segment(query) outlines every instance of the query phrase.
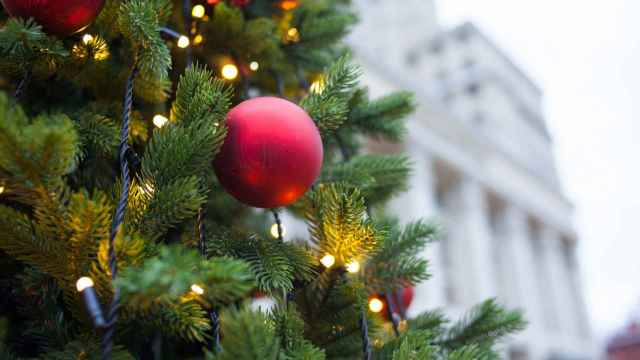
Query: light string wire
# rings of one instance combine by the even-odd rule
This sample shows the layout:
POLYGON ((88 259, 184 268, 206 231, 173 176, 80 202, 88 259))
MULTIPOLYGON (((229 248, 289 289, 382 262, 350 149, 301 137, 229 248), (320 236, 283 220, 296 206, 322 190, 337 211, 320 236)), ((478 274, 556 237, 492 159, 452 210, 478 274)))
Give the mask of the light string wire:
POLYGON ((19 101, 22 97, 25 91, 27 86, 31 80, 33 75, 33 73, 31 68, 29 65, 25 71, 23 76, 22 78, 16 87, 13 96, 15 100, 15 101, 19 101))
MULTIPOLYGON (((203 258, 207 259, 206 240, 206 229, 205 225, 206 213, 206 204, 203 204, 199 209, 197 219, 197 224, 200 252, 203 258)), ((221 351, 220 340, 220 320, 218 310, 214 308, 209 308, 207 312, 210 319, 212 332, 211 336, 213 341, 212 347, 216 353, 221 351)), ((191 42, 191 29, 193 25, 193 19, 191 15, 191 0, 183 0, 183 9, 184 29, 191 42)), ((185 50, 185 59, 186 69, 193 65, 193 55, 191 46, 188 46, 185 50)))
MULTIPOLYGON (((121 229, 123 223, 128 201, 130 182, 130 171, 127 153, 132 151, 128 143, 130 122, 130 118, 133 102, 133 98, 134 82, 139 70, 136 59, 127 80, 124 101, 122 121, 120 136, 119 157, 122 181, 122 188, 120 198, 112 222, 108 247, 108 260, 112 283, 117 279, 118 271, 115 243, 116 236, 121 229)), ((118 318, 117 313, 119 306, 120 296, 118 288, 114 287, 113 292, 113 296, 107 317, 107 324, 102 339, 102 360, 110 360, 113 349, 113 341, 115 334, 115 326, 118 318)))

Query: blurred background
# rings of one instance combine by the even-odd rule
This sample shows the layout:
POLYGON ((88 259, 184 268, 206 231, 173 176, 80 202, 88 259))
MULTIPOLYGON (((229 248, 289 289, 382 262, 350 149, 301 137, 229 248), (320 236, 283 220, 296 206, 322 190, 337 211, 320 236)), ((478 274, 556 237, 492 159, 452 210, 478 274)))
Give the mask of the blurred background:
POLYGON ((401 147, 372 142, 371 152, 407 151, 417 166, 409 193, 395 201, 393 209, 405 221, 426 215, 438 217, 447 230, 444 240, 424 254, 432 260, 434 278, 418 288, 411 311, 415 313, 437 305, 454 314, 487 296, 496 296, 507 304, 524 308, 532 325, 505 348, 506 359, 640 359, 640 334, 633 322, 640 319, 640 242, 635 230, 640 211, 638 155, 640 151, 640 124, 636 119, 639 109, 640 81, 639 2, 626 0, 597 1, 399 0, 357 0, 361 23, 350 39, 373 95, 399 89, 415 91, 420 108, 410 123, 410 140, 401 147))

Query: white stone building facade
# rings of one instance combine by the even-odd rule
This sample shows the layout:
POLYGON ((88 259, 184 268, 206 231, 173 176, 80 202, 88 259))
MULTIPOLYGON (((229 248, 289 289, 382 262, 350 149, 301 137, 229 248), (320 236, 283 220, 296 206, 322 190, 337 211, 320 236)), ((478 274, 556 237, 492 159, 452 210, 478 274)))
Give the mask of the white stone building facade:
MULTIPOLYGON (((437 217, 446 229, 444 239, 423 254, 431 261, 433 278, 416 288, 416 296, 409 311, 410 316, 439 306, 452 316, 458 316, 471 306, 489 297, 496 297, 508 306, 522 308, 531 324, 526 331, 511 339, 504 352, 506 359, 558 360, 565 359, 595 359, 597 353, 588 322, 575 255, 578 238, 572 222, 573 208, 562 190, 554 163, 551 138, 542 111, 542 91, 509 58, 470 22, 445 31, 438 26, 433 0, 356 0, 361 22, 356 28, 350 40, 364 71, 366 82, 374 96, 405 88, 415 92, 419 106, 409 123, 409 137, 401 149, 411 156, 415 168, 408 192, 393 202, 392 209, 404 222, 419 218, 437 217)), ((381 151, 380 146, 372 146, 373 151, 381 151)))

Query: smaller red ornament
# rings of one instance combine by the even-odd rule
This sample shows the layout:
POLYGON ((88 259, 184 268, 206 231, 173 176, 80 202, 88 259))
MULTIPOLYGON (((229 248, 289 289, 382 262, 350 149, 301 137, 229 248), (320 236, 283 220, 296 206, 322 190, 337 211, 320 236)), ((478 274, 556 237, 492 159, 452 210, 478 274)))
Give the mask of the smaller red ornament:
POLYGON ((25 18, 34 18, 37 23, 43 26, 44 30, 48 33, 56 35, 69 35, 82 30, 88 26, 99 14, 104 4, 105 0, 0 0, 4 7, 11 16, 25 18))
POLYGON ((412 287, 406 287, 408 288, 404 288, 401 292, 401 298, 403 305, 404 310, 408 309, 411 304, 414 297, 414 288, 412 287))
POLYGON ((221 150, 214 160, 214 170, 223 187, 236 199, 250 206, 261 208, 275 208, 290 205, 302 196, 310 187, 320 174, 323 158, 323 149, 321 137, 315 123, 303 109, 290 101, 273 97, 257 97, 240 103, 229 112, 226 119, 228 133, 221 150))

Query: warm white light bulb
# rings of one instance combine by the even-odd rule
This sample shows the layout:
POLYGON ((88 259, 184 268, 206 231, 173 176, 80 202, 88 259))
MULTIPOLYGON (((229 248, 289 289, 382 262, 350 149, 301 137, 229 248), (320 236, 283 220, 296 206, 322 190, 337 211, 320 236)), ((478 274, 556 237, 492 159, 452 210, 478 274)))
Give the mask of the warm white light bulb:
POLYGON ((167 124, 168 120, 169 122, 168 118, 163 115, 159 114, 158 114, 153 117, 153 123, 156 127, 160 128, 167 124))
POLYGON ((249 66, 252 71, 257 71, 259 68, 259 63, 256 61, 252 61, 249 66))
POLYGON ((384 303, 379 299, 377 298, 373 298, 369 300, 369 307, 370 311, 374 313, 378 313, 382 311, 384 307, 384 303))
POLYGON ((192 9, 192 17, 197 18, 202 18, 205 14, 206 10, 204 6, 199 4, 197 5, 195 5, 192 9))
POLYGON ((82 277, 77 280, 76 285, 78 292, 82 292, 86 289, 94 286, 94 283, 92 279, 88 277, 82 277))
POLYGON ((5 187, 1 185, 0 186, 0 194, 4 193, 5 189, 5 187))
MULTIPOLYGON (((271 235, 275 238, 279 238, 278 228, 278 224, 276 223, 274 223, 271 227, 270 231, 271 235)), ((280 228, 281 228, 282 235, 284 238, 285 234, 285 230, 284 225, 281 224, 280 228)))
POLYGON ((88 44, 94 40, 94 37, 90 34, 86 34, 82 36, 82 41, 85 45, 88 44))
POLYGON ((356 260, 353 261, 346 265, 346 270, 350 273, 357 273, 360 269, 360 265, 358 261, 356 260))
POLYGON ((188 37, 184 35, 182 35, 178 38, 177 45, 180 48, 186 48, 190 45, 190 41, 188 37))
POLYGON ((236 78, 237 77, 239 72, 237 67, 233 64, 225 64, 221 70, 222 77, 228 80, 232 80, 236 78))
POLYGON ((200 295, 204 294, 204 289, 198 285, 197 284, 193 284, 192 286, 191 284, 191 289, 195 294, 200 295))
POLYGON ((321 258, 320 261, 324 267, 329 268, 335 264, 335 258, 333 255, 327 254, 321 258))

